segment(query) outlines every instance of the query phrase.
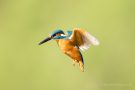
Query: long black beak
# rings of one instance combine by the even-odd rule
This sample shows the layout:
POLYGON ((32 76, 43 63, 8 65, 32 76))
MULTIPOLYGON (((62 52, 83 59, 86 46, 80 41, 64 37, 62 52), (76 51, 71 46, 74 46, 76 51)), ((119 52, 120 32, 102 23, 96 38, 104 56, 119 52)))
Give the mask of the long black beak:
POLYGON ((52 39, 51 37, 48 37, 46 38, 42 41, 38 44, 40 45, 52 39))

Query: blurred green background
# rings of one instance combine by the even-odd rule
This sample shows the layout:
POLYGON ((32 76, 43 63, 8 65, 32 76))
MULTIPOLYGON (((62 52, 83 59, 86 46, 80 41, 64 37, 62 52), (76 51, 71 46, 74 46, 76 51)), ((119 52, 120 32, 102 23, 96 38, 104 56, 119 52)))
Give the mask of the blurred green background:
POLYGON ((0 90, 63 90, 126 90, 135 90, 135 60, 135 8, 135 0, 0 0, 0 90), (87 52, 82 52, 85 62, 85 73, 80 72, 78 65, 73 68, 71 59, 62 53, 61 52, 55 41, 51 41, 38 47, 38 43, 47 36, 55 29, 60 28, 65 31, 73 28, 78 27, 86 29, 88 31, 93 35, 98 38, 101 43, 100 46, 91 46, 87 52))

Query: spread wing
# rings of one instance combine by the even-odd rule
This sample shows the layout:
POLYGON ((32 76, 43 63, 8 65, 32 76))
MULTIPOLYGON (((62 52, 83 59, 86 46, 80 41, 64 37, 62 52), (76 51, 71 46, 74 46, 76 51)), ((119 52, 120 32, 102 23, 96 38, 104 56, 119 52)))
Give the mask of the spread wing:
POLYGON ((68 38, 70 39, 77 45, 78 45, 79 48, 83 51, 84 51, 88 49, 90 45, 99 45, 99 42, 96 38, 86 31, 79 28, 74 28, 72 33, 70 37, 68 38))

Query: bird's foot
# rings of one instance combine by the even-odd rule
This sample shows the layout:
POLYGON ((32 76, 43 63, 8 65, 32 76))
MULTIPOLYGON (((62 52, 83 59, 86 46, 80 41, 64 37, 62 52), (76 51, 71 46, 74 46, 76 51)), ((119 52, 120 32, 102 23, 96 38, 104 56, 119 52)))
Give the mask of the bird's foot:
POLYGON ((75 62, 76 64, 77 60, 73 60, 73 65, 75 68, 75 62))
POLYGON ((75 61, 73 61, 73 65, 75 68, 75 61))

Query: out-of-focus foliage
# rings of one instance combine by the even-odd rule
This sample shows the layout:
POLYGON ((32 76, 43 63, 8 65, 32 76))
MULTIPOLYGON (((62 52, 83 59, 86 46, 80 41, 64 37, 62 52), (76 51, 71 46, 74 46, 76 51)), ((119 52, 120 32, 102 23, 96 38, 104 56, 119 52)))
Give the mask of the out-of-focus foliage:
POLYGON ((135 67, 135 28, 135 0, 0 0, 0 90, 134 90, 135 79, 135 75, 134 71, 135 67), (98 38, 101 43, 100 46, 91 46, 87 52, 82 52, 85 62, 85 73, 80 72, 78 65, 75 67, 72 66, 72 62, 70 58, 63 54, 62 54, 55 41, 51 41, 38 47, 38 42, 45 38, 48 34, 59 27, 65 31, 71 29, 75 27, 80 27, 85 29, 93 35, 98 38))

